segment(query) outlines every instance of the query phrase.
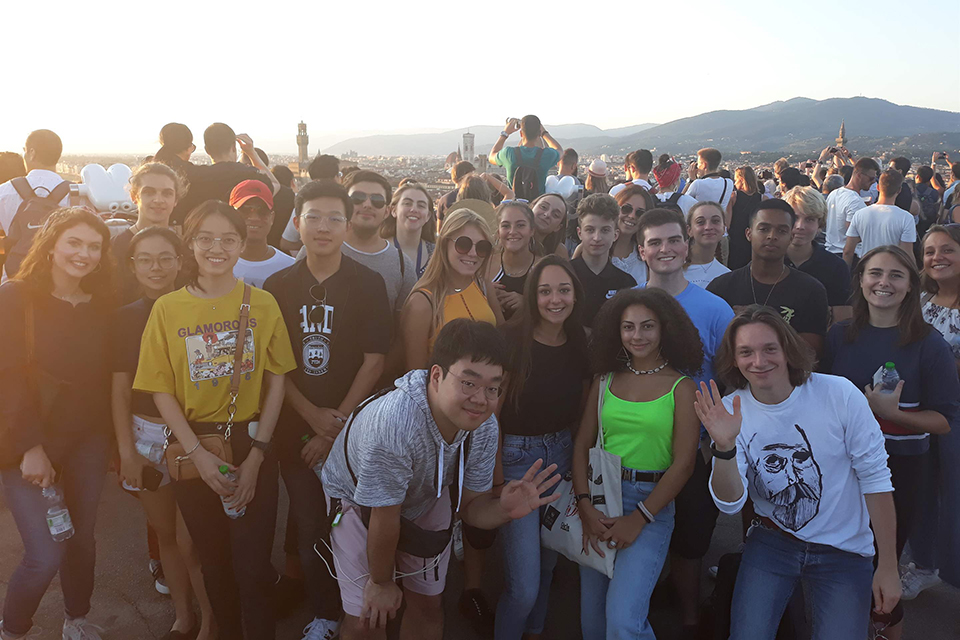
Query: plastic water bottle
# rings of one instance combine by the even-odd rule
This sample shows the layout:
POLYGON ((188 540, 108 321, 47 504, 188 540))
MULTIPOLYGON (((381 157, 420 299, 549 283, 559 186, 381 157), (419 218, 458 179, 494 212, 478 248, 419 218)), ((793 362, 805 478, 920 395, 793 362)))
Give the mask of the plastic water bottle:
POLYGON ((62 542, 70 538, 74 535, 75 531, 69 512, 63 500, 62 494, 57 486, 53 486, 42 489, 42 494, 49 504, 46 516, 47 525, 53 539, 58 542, 62 542))
MULTIPOLYGON (((221 496, 222 505, 227 516, 232 519, 237 519, 241 517, 245 514, 246 506, 238 509, 228 502, 228 498, 221 496)), ((232 482, 237 482, 237 476, 229 470, 228 465, 221 465, 219 468, 220 473, 226 478, 232 482)))
POLYGON ((883 393, 893 393, 900 381, 900 377, 893 362, 886 362, 882 374, 880 391, 883 393))
POLYGON ((163 443, 151 443, 138 440, 135 445, 135 449, 138 453, 149 461, 154 464, 158 464, 162 461, 164 452, 163 443))
MULTIPOLYGON (((317 477, 322 480, 322 471, 324 463, 324 460, 320 460, 312 468, 317 477)), ((308 433, 302 436, 301 440, 304 445, 310 441, 311 437, 308 433)))

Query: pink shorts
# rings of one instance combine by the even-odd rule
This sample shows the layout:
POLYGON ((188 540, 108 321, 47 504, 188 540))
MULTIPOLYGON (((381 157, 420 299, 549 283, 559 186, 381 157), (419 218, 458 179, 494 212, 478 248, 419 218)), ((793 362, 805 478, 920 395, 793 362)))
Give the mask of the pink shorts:
MULTIPOLYGON (((344 612, 348 615, 359 618, 362 612, 363 592, 369 570, 367 559, 367 529, 362 523, 359 507, 347 501, 343 501, 343 514, 338 525, 332 528, 331 538, 344 612)), ((450 558, 451 545, 449 543, 438 558, 428 559, 417 557, 398 551, 396 555, 396 574, 412 574, 402 578, 404 588, 418 594, 430 596, 439 595, 443 592, 450 558)), ((430 530, 443 530, 450 525, 451 512, 449 492, 446 487, 441 497, 432 508, 413 521, 421 527, 430 530)))

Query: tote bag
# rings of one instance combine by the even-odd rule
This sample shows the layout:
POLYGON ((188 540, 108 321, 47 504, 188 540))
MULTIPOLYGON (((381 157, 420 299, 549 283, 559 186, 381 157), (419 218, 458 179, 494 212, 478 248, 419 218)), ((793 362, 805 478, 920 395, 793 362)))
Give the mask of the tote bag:
MULTIPOLYGON (((583 528, 579 513, 572 480, 569 473, 559 485, 557 491, 562 496, 557 501, 547 506, 541 524, 541 543, 543 547, 556 551, 576 563, 593 569, 612 579, 614 570, 616 549, 604 549, 605 557, 601 557, 592 548, 588 556, 583 550, 583 528)), ((607 375, 600 378, 600 390, 598 402, 598 431, 596 444, 589 452, 588 482, 592 505, 608 517, 622 517, 621 458, 604 450, 603 428, 601 419, 607 375)))

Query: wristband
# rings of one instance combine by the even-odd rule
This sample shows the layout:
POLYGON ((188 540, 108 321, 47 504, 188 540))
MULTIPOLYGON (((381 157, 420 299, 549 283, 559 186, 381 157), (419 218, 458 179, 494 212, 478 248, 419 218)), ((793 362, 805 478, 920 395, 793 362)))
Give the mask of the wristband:
POLYGON ((575 503, 578 504, 581 499, 586 499, 590 500, 591 498, 590 494, 588 493, 580 493, 582 494, 577 494, 575 497, 575 503))
POLYGON ((637 508, 641 515, 646 521, 648 525, 654 521, 654 517, 652 514, 642 501, 637 503, 637 508))
POLYGON ((737 448, 735 444, 733 448, 728 451, 720 451, 715 448, 715 443, 711 443, 710 449, 713 456, 719 459, 724 460, 728 460, 732 459, 736 456, 737 452, 737 448))
POLYGON ((509 138, 509 136, 510 134, 505 131, 501 131, 500 134, 501 137, 509 138))

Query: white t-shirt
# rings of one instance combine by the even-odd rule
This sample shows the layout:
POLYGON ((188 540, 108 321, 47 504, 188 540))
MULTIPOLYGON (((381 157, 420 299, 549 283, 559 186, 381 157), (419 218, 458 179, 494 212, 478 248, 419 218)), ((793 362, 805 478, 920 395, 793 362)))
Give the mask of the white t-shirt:
POLYGON ((735 189, 734 181, 730 179, 717 177, 712 177, 708 178, 701 178, 694 181, 685 194, 698 201, 702 201, 719 202, 725 209, 735 189))
POLYGON ((863 393, 844 377, 813 373, 803 385, 795 388, 787 399, 776 405, 762 404, 754 398, 748 386, 725 397, 723 402, 728 411, 732 411, 734 395, 741 397, 742 427, 736 441, 738 466, 745 490, 738 502, 730 503, 719 500, 714 493, 711 474, 710 492, 719 510, 730 515, 739 512, 749 494, 757 514, 768 517, 784 530, 807 542, 822 544, 867 557, 874 556, 873 538, 864 494, 893 492, 883 435, 863 393))
POLYGON ((254 262, 239 258, 234 269, 234 276, 242 279, 246 283, 257 288, 262 288, 266 279, 278 271, 294 264, 295 258, 278 249, 274 249, 274 254, 266 260, 254 262))
POLYGON ((296 210, 291 215, 282 234, 282 238, 290 242, 294 242, 298 243, 302 242, 300 234, 294 223, 294 219, 296 216, 296 210))
MULTIPOLYGON (((677 204, 683 213, 684 217, 688 216, 691 208, 697 203, 696 199, 686 194, 681 194, 677 202, 677 204)), ((667 192, 654 194, 654 195, 660 202, 665 202, 673 196, 675 192, 667 192)))
POLYGON ((861 240, 858 255, 862 255, 876 247, 886 245, 897 245, 901 242, 914 243, 917 238, 915 223, 912 214, 894 205, 876 204, 862 208, 854 214, 847 232, 847 237, 857 237, 861 240))
POLYGON ((732 271, 716 259, 706 264, 689 264, 685 267, 684 272, 685 278, 690 282, 704 289, 716 277, 732 271))
POLYGON ((825 248, 835 254, 842 254, 845 243, 847 224, 851 222, 855 213, 866 206, 858 192, 842 187, 834 190, 827 197, 826 239, 825 248))
MULTIPOLYGON (((648 181, 642 179, 638 179, 631 182, 642 187, 648 191, 652 191, 652 187, 648 181)), ((626 187, 628 183, 623 183, 621 184, 615 185, 609 190, 609 195, 614 196, 626 187)))

